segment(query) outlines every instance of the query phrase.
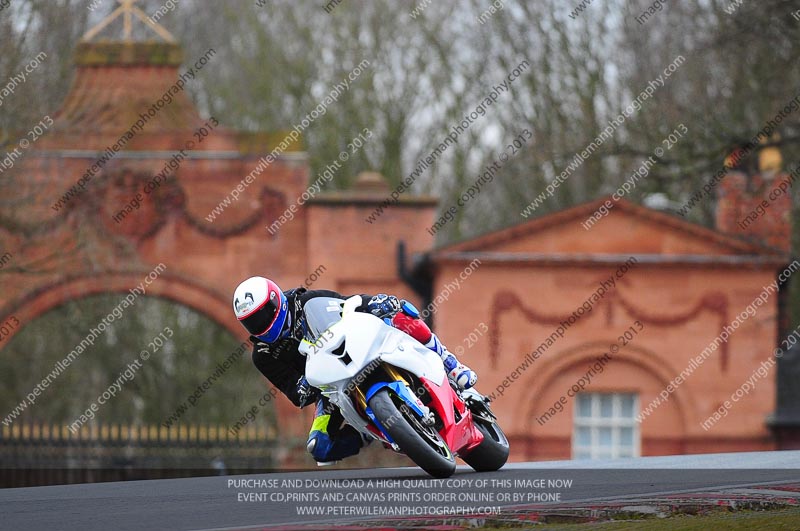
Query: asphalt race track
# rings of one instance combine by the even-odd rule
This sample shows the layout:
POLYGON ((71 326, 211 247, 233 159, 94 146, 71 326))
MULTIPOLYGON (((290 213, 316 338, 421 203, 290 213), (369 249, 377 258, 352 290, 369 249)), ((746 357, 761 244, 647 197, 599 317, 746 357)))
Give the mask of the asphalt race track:
POLYGON ((352 470, 324 470, 305 472, 57 486, 0 490, 0 528, 11 530, 200 530, 276 528, 306 523, 323 530, 326 525, 381 520, 373 511, 395 508, 421 512, 435 510, 459 512, 477 508, 506 508, 548 503, 548 499, 568 502, 622 499, 631 500, 653 494, 686 493, 753 485, 767 485, 800 481, 800 451, 655 457, 613 461, 565 461, 510 464, 495 473, 475 473, 463 466, 450 480, 433 480, 416 468, 352 470), (317 514, 306 512, 314 506, 317 514))

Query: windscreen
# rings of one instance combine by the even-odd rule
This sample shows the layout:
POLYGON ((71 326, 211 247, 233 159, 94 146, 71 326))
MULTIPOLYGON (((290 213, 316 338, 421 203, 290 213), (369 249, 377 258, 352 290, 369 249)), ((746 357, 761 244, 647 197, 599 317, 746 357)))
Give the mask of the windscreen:
POLYGON ((341 312, 344 301, 340 299, 327 297, 318 297, 308 301, 303 307, 305 314, 307 327, 306 338, 313 342, 317 340, 323 332, 333 324, 341 319, 341 312))

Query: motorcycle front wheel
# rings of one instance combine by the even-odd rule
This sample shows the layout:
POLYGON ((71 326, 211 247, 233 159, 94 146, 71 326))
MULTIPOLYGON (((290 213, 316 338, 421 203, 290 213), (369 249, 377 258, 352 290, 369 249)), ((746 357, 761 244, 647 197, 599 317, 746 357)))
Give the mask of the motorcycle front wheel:
POLYGON ((427 426, 398 398, 387 389, 382 389, 369 400, 369 406, 386 432, 407 456, 430 475, 437 478, 448 478, 454 473, 456 467, 455 456, 433 426, 427 426))

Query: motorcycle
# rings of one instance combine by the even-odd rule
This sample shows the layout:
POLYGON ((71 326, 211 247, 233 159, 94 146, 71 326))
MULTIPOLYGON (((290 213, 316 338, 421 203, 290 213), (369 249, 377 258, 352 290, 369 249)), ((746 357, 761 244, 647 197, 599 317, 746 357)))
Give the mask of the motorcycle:
POLYGON ((306 379, 340 410, 345 422, 370 439, 377 439, 396 452, 403 453, 433 477, 446 478, 455 473, 456 455, 477 471, 499 470, 507 461, 509 450, 508 441, 491 410, 488 399, 474 389, 458 390, 451 386, 439 356, 403 332, 394 328, 372 314, 356 312, 362 301, 358 295, 343 302, 339 299, 322 297, 310 300, 304 307, 307 326, 306 338, 301 341, 300 350, 306 357, 306 379))

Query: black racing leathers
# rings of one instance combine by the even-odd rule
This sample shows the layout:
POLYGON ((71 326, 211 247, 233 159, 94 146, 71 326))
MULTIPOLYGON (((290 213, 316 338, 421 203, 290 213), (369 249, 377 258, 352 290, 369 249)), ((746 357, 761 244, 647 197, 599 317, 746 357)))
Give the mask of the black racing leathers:
MULTIPOLYGON (((305 356, 299 352, 298 348, 305 329, 305 316, 303 310, 305 303, 314 298, 321 297, 337 298, 345 300, 345 296, 330 290, 307 290, 301 287, 283 292, 288 302, 289 317, 287 325, 291 331, 288 337, 269 344, 265 343, 254 336, 249 337, 254 346, 252 355, 253 363, 258 369, 271 383, 291 400, 297 407, 303 407, 316 401, 319 397, 315 390, 311 396, 304 396, 298 390, 298 382, 304 374, 305 366, 305 356)), ((367 306, 370 296, 361 294, 362 304, 356 311, 368 311, 367 306)))

